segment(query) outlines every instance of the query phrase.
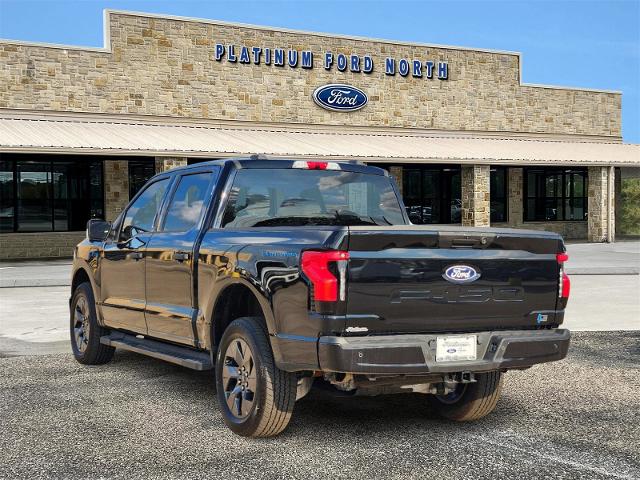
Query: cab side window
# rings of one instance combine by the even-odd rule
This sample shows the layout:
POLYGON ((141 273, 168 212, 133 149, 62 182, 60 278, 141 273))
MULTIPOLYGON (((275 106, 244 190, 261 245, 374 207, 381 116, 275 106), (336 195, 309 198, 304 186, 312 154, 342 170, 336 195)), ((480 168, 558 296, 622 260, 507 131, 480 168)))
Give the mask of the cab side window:
POLYGON ((155 218, 162 203, 163 198, 170 180, 166 178, 150 184, 130 207, 127 211, 123 222, 120 236, 120 240, 126 240, 133 237, 139 233, 148 232, 153 230, 155 218))
POLYGON ((163 227, 162 226, 161 231, 170 232, 186 232, 197 225, 204 210, 206 203, 206 196, 208 188, 213 176, 212 172, 204 172, 195 174, 185 175, 180 178, 179 183, 169 205, 163 227))

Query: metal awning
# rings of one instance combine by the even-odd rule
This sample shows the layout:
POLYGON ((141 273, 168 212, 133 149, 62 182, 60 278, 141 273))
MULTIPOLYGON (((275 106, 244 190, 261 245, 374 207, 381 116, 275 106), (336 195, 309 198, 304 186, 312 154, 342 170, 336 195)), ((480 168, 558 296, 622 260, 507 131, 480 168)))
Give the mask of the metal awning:
POLYGON ((169 117, 161 122, 78 116, 19 115, 14 112, 0 114, 0 151, 9 152, 171 156, 216 157, 256 154, 290 158, 337 159, 414 163, 423 162, 504 164, 513 165, 605 165, 640 167, 640 145, 591 141, 573 141, 548 139, 485 137, 460 134, 447 135, 409 130, 383 129, 378 130, 304 125, 256 125, 245 122, 195 123, 169 117))

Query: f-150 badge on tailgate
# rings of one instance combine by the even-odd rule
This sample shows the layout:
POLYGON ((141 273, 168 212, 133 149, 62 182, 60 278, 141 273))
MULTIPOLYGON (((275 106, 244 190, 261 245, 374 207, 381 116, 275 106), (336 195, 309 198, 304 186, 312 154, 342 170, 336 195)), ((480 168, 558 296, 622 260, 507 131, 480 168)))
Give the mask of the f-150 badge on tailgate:
POLYGON ((481 274, 476 271, 473 267, 465 265, 454 265, 447 268, 442 276, 445 279, 450 282, 459 284, 472 282, 480 278, 481 274))

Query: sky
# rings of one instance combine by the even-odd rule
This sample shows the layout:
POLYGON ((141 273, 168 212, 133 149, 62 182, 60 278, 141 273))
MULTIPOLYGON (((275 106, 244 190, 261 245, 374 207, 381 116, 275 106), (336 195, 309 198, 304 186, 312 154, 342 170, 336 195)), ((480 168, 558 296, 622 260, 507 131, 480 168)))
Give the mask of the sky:
POLYGON ((640 0, 594 0, 408 1, 397 0, 321 1, 310 0, 284 1, 250 1, 184 0, 180 1, 122 0, 118 1, 96 0, 0 0, 0 38, 103 47, 103 9, 107 8, 194 17, 304 30, 415 42, 522 52, 523 82, 623 91, 623 138, 625 142, 640 143, 640 0))

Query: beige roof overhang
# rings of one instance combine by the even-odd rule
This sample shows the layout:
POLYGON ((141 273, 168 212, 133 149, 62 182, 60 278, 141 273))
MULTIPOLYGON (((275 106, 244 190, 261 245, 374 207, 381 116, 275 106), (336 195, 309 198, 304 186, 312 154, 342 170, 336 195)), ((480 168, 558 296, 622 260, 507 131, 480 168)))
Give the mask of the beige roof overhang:
POLYGON ((574 138, 483 132, 440 132, 390 128, 375 129, 337 126, 284 124, 256 124, 248 122, 211 122, 161 117, 118 117, 99 115, 34 113, 0 110, 0 152, 160 156, 221 157, 256 154, 285 158, 336 159, 355 160, 369 162, 491 164, 520 165, 588 165, 640 167, 640 146, 578 136, 574 138))

